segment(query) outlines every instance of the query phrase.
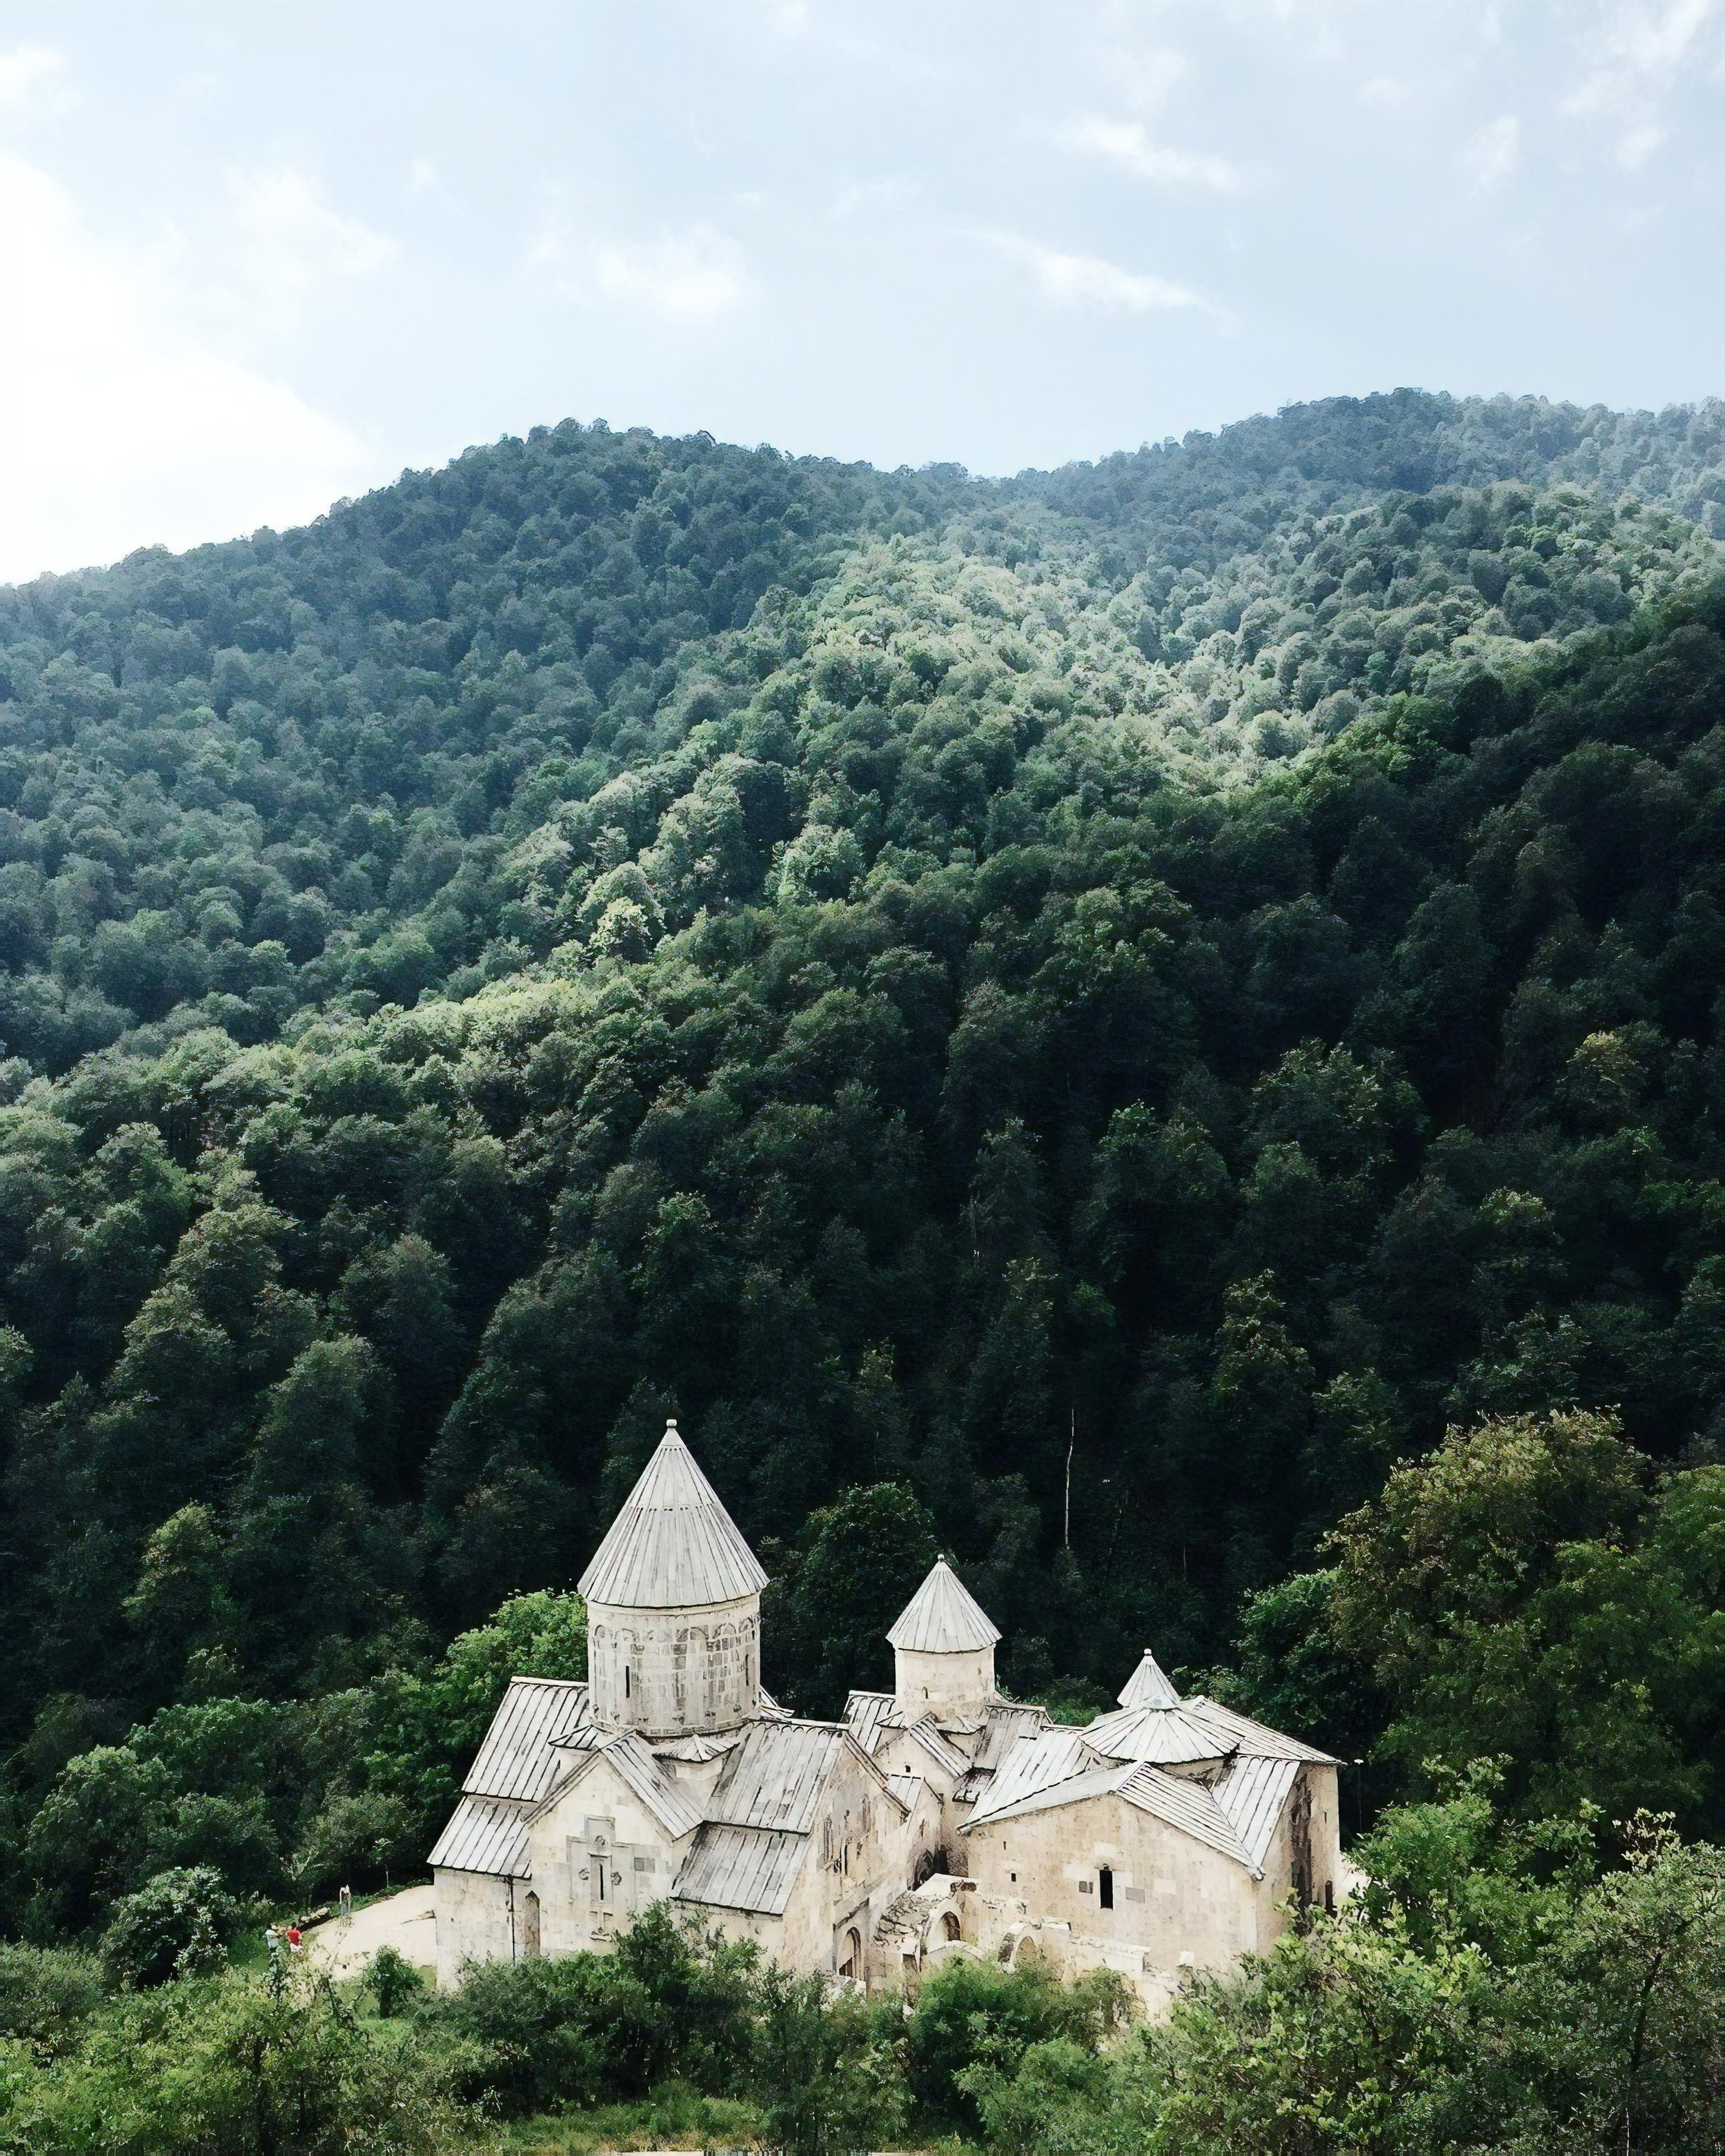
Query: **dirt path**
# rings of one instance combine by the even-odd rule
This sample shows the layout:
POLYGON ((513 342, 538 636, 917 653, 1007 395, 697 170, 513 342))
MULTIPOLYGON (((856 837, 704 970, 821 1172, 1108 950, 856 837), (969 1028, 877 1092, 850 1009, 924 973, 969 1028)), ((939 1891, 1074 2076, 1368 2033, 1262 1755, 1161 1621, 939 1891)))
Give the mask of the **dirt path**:
POLYGON ((336 1979, 354 1975, 384 1943, 391 1944, 409 1963, 425 1971, 434 1968, 436 1959, 433 1886, 424 1885, 403 1890, 360 1908, 347 1923, 333 1917, 305 1935, 306 1952, 336 1979))

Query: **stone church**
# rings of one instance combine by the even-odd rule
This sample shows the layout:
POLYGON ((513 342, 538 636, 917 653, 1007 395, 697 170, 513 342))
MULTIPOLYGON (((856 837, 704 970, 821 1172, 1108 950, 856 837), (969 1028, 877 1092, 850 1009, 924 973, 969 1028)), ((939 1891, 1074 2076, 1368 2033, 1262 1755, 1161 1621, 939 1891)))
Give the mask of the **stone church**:
POLYGON ((439 1983, 453 1987, 468 1962, 607 1949, 640 1910, 663 1899, 798 1972, 820 1971, 867 1986, 909 1984, 942 1954, 1040 1955, 1068 1975, 1102 1964, 1125 1974, 1153 2012, 1163 2006, 1187 1969, 1221 1967, 1268 1945, 1286 1923, 1287 1900, 1332 1902, 1342 1876, 1336 1759, 1202 1697, 1182 1698, 1147 1650, 1111 1713, 1076 1728, 999 1694, 993 1673, 998 1630, 942 1558, 888 1632, 896 1668, 892 1693, 853 1692, 841 1722, 798 1719, 779 1707, 760 1685, 760 1595, 766 1575, 672 1424, 580 1581, 588 1614, 589 1680, 513 1679, 429 1860, 434 1878, 439 1983))

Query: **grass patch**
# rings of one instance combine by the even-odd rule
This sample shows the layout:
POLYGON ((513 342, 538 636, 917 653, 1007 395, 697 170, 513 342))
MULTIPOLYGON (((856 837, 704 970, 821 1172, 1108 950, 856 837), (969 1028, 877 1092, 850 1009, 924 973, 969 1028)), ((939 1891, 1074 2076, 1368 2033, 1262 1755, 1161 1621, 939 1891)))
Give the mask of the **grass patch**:
POLYGON ((703 2096, 686 2083, 671 2081, 637 2102, 608 2106, 578 2113, 547 2115, 512 2122, 498 2129, 498 2156, 592 2156, 599 2150, 674 2149, 712 2150, 753 2148, 762 2128, 759 2115, 752 2105, 738 2100, 703 2096))

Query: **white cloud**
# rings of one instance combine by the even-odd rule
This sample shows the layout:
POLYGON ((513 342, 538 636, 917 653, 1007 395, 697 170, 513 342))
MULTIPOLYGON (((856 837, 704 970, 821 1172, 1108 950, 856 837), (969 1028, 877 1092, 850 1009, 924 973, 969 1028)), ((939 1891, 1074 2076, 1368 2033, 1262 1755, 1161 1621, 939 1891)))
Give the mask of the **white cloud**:
POLYGON ((639 305, 670 321, 687 323, 709 322, 736 309, 747 290, 741 250, 733 240, 707 224, 696 224, 680 234, 667 233, 656 240, 638 244, 607 244, 595 249, 593 269, 598 289, 608 298, 639 305))
POLYGON ((831 214, 837 219, 870 214, 890 214, 910 208, 919 198, 922 191, 916 182, 901 178, 888 178, 877 181, 849 185, 841 189, 833 202, 831 214))
POLYGON ((1520 157, 1521 125, 1516 115, 1504 115, 1484 125, 1470 137, 1459 154, 1458 162, 1476 193, 1483 196, 1497 192, 1513 174, 1520 157))
POLYGON ((249 314, 263 326, 277 328, 291 326, 313 294, 336 281, 372 275, 398 253, 395 241, 328 206, 315 177, 297 167, 280 167, 228 174, 230 254, 238 286, 249 314))
POLYGON ((1626 172, 1640 168, 1666 139, 1657 114, 1681 70, 1696 64, 1703 33, 1716 8, 1716 0, 1673 0, 1663 8, 1620 3, 1603 8, 1596 24, 1578 41, 1585 72, 1560 103, 1559 110, 1568 116, 1598 121, 1616 135, 1615 159, 1626 172))
POLYGON ((1412 101, 1413 91, 1406 83, 1394 77, 1379 76, 1370 79, 1363 85, 1360 92, 1361 101, 1368 105, 1388 110, 1399 110, 1412 101))
POLYGON ((439 183, 439 177, 435 165, 429 157, 417 157, 411 161, 409 170, 409 190, 416 194, 435 190, 439 183))
POLYGON ((1113 92, 1134 109, 1146 113, 1158 110, 1191 70, 1184 54, 1168 49, 1139 49, 1116 48, 1104 54, 1101 71, 1113 92))
POLYGON ((1626 172, 1638 170, 1657 150, 1666 139, 1666 130, 1658 125, 1649 123, 1630 127, 1620 140, 1615 152, 1616 162, 1626 172))
POLYGON ((1667 89, 1714 9, 1714 0, 1674 0, 1662 11, 1634 4, 1610 6, 1603 11, 1601 21, 1581 39, 1582 52, 1591 69, 1562 105, 1565 112, 1579 115, 1614 110, 1643 88, 1667 89))
POLYGON ((1198 187, 1220 192, 1237 192, 1249 183, 1245 173, 1219 157, 1176 150, 1153 144, 1142 123, 1090 115, 1053 131, 1055 144, 1076 154, 1096 158, 1132 176, 1164 185, 1198 187))
POLYGON ((1161 311, 1196 311, 1219 322, 1226 319, 1225 311, 1189 289, 1158 277, 1127 270, 1101 257, 1060 252, 1020 234, 997 232, 980 235, 996 252, 1026 268, 1044 299, 1060 306, 1136 315, 1161 311))
POLYGON ((28 334, 0 338, 0 578, 15 579, 113 559, 142 544, 182 547, 261 525, 299 522, 382 475, 362 443, 339 423, 311 408, 285 383, 234 360, 187 331, 193 311, 156 264, 101 244, 87 229, 70 195, 44 172, 18 160, 0 158, 0 288, 28 334))
POLYGON ((25 106, 42 85, 54 83, 63 75, 66 64, 64 55, 51 49, 38 45, 22 44, 0 54, 0 107, 17 110, 25 106))
POLYGON ((565 298, 590 305, 603 300, 690 327, 711 323, 735 311, 746 300, 750 288, 744 254, 733 239, 703 222, 643 242, 572 240, 560 219, 550 219, 527 253, 528 268, 549 272, 553 286, 565 298))

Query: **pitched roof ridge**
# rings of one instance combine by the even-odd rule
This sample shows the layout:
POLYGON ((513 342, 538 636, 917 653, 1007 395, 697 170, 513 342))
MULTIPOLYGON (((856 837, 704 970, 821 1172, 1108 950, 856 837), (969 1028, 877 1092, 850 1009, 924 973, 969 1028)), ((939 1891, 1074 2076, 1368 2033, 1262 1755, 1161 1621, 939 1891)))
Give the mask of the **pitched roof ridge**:
POLYGON ((1252 1754, 1240 1734, 1235 1735, 1234 1748, 1250 1756, 1294 1757, 1310 1763, 1341 1766, 1343 1763, 1334 1756, 1202 1694, 1183 1702, 1189 1714, 1202 1723, 1211 1716, 1226 1729, 1271 1741, 1274 1748, 1260 1755, 1252 1754))

